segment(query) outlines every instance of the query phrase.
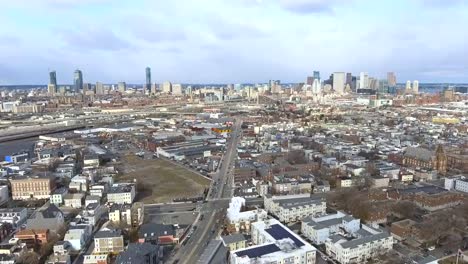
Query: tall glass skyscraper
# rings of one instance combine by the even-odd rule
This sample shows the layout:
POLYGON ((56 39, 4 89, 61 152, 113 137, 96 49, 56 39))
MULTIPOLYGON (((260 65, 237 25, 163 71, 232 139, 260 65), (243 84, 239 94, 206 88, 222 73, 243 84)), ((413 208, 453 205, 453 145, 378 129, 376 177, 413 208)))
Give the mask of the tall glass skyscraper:
POLYGON ((314 71, 313 74, 313 78, 316 79, 320 80, 320 72, 318 71, 314 71))
POLYGON ((79 93, 82 89, 83 91, 83 79, 82 72, 79 70, 75 70, 74 75, 74 91, 75 93, 79 93))
POLYGON ((57 86, 57 84, 56 71, 51 71, 49 74, 49 84, 55 85, 56 88, 57 86))
POLYGON ((151 89, 151 69, 150 67, 146 67, 146 82, 145 89, 146 91, 150 91, 151 89))

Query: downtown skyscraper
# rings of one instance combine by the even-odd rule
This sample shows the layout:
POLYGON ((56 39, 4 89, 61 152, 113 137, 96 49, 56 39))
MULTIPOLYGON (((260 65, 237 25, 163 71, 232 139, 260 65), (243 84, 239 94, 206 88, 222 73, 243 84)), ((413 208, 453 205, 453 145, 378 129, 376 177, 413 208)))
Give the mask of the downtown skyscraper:
POLYGON ((395 73, 393 72, 388 72, 387 74, 387 78, 388 86, 391 87, 395 87, 397 82, 395 73))
POLYGON ((48 89, 48 93, 52 95, 58 92, 57 81, 56 73, 55 71, 51 71, 50 73, 49 71, 49 80, 48 89))
POLYGON ((145 92, 146 92, 150 93, 151 89, 151 69, 150 67, 146 67, 145 71, 146 75, 145 92))
POLYGON ((77 93, 78 93, 83 90, 83 78, 82 73, 81 71, 77 69, 74 73, 74 92, 77 93))

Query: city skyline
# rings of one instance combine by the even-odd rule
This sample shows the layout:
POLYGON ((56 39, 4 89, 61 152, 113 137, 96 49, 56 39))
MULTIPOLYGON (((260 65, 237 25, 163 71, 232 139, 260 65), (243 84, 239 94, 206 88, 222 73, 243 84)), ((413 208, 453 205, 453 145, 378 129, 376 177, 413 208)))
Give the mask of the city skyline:
POLYGON ((146 1, 132 2, 101 0, 71 1, 42 0, 33 2, 22 0, 2 3, 1 23, 9 26, 0 28, 0 85, 42 83, 47 83, 46 75, 49 69, 55 69, 64 81, 73 78, 74 69, 82 69, 88 83, 99 81, 116 83, 123 80, 129 83, 145 83, 145 77, 140 70, 150 64, 154 75, 153 82, 168 80, 183 83, 232 83, 263 82, 270 79, 279 79, 285 82, 304 82, 314 69, 319 69, 325 77, 334 72, 364 72, 383 79, 388 71, 396 72, 400 81, 417 79, 423 82, 468 83, 467 34, 462 25, 468 23, 467 7, 464 1, 417 0, 409 1, 381 1, 377 3, 367 0, 344 1, 302 0, 277 0, 210 1, 210 5, 183 0, 173 3, 165 1, 146 1), (458 17, 457 21, 440 21, 440 17, 458 17), (434 41, 434 32, 443 41, 434 41), (141 15, 152 9, 153 15, 141 15), (420 20, 413 19, 416 12, 420 20), (94 23, 97 16, 101 23, 94 23))

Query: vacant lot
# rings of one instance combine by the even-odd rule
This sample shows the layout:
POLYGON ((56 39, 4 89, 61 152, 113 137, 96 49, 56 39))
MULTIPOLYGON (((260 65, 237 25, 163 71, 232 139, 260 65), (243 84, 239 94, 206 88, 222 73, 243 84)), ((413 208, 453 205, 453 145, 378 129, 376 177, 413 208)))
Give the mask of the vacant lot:
POLYGON ((209 187, 210 181, 203 177, 165 160, 159 159, 152 160, 142 159, 130 154, 122 157, 121 173, 118 178, 119 181, 132 181, 136 179, 138 183, 137 188, 139 192, 137 195, 137 200, 146 203, 155 203, 170 202, 175 198, 194 197, 202 195, 205 189, 209 187))

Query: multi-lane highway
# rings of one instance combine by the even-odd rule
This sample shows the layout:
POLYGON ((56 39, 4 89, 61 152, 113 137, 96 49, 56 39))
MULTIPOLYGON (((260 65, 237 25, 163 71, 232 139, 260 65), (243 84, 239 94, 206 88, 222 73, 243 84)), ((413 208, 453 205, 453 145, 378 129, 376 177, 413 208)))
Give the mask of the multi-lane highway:
POLYGON ((227 144, 225 153, 221 161, 218 171, 214 176, 206 202, 201 206, 199 216, 193 225, 196 226, 187 242, 182 245, 168 263, 195 263, 210 240, 214 238, 218 233, 222 225, 226 210, 229 204, 229 198, 232 197, 234 180, 233 175, 234 164, 237 154, 237 144, 238 144, 242 121, 237 119, 233 126, 231 137, 227 144))

